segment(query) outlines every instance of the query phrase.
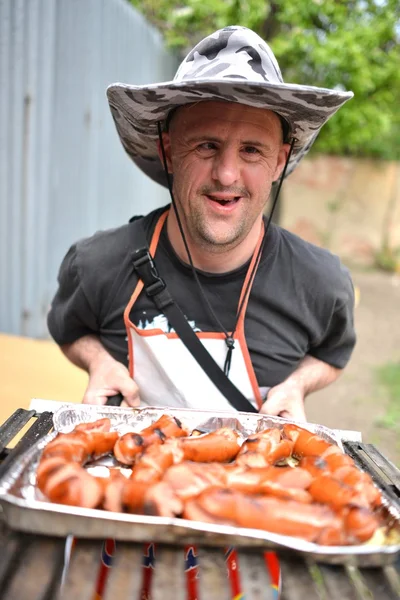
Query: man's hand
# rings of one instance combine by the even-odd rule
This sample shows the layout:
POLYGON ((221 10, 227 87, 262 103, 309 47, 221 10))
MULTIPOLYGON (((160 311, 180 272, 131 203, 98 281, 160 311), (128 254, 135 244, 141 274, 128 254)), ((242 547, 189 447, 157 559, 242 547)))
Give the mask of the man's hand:
POLYGON ((97 361, 92 365, 89 371, 89 383, 83 398, 83 403, 100 405, 106 403, 108 397, 121 393, 124 399, 122 406, 139 406, 140 400, 138 387, 129 374, 128 370, 125 366, 108 355, 97 361))
POLYGON ((92 335, 87 335, 70 344, 61 346, 61 350, 70 361, 77 366, 88 372, 89 376, 89 383, 83 399, 83 403, 100 405, 106 403, 108 397, 121 393, 124 398, 123 406, 138 406, 140 401, 138 387, 131 378, 127 369, 123 364, 115 360, 106 350, 96 336, 92 335))
POLYGON ((306 415, 304 405, 304 391, 298 386, 293 385, 289 383, 284 382, 269 390, 266 402, 263 405, 260 411, 262 413, 298 421, 306 421, 306 415))
POLYGON ((269 390, 266 401, 261 408, 260 412, 264 414, 268 414, 298 421, 306 421, 306 417, 304 405, 305 397, 309 394, 325 387, 336 380, 343 370, 334 367, 324 362, 307 354, 299 364, 293 373, 284 381, 269 390))

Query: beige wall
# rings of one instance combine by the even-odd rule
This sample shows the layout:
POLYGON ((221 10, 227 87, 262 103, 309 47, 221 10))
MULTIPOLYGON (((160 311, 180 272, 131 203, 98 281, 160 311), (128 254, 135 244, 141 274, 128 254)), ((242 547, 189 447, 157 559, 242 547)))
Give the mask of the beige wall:
POLYGON ((0 412, 0 425, 18 408, 28 408, 32 398, 38 398, 68 402, 81 402, 87 383, 87 374, 70 363, 63 355, 58 347, 54 342, 45 340, 37 340, 15 336, 0 334, 0 389, 1 393, 0 412))
POLYGON ((347 262, 353 265, 369 266, 374 264, 376 255, 386 241, 392 249, 400 249, 400 163, 326 156, 305 158, 300 166, 288 179, 283 188, 283 200, 281 208, 281 225, 311 242, 328 248, 347 262))

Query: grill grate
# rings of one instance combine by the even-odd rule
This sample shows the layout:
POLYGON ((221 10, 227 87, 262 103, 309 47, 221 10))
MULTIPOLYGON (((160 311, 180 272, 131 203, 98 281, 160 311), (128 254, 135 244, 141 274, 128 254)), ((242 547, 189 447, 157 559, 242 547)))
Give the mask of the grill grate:
MULTIPOLYGON (((65 539, 46 536, 37 536, 11 531, 0 519, 0 596, 1 600, 65 600, 76 597, 82 600, 93 600, 93 592, 97 578, 101 540, 77 540, 61 593, 60 582, 64 567, 65 539)), ((282 600, 400 600, 400 563, 372 569, 354 567, 350 565, 336 566, 316 564, 312 559, 286 554, 280 557, 283 585, 282 600)), ((0 428, 0 478, 23 452, 52 429, 52 412, 39 413, 19 408, 0 428), (27 424, 28 429, 12 450, 8 446, 27 424)), ((143 548, 141 544, 119 543, 103 600, 113 600, 121 598, 138 598, 142 573, 143 548)), ((181 567, 183 551, 181 547, 157 545, 157 567, 153 572, 152 600, 185 600, 184 583, 186 575, 181 567)), ((349 442, 344 442, 345 448, 359 466, 368 472, 400 511, 400 471, 372 445, 349 442)), ((226 567, 222 552, 215 549, 200 547, 198 560, 200 567, 198 580, 199 600, 231 600, 226 578, 226 567)), ((274 600, 275 596, 270 585, 261 552, 242 550, 238 553, 243 592, 247 600, 274 600)))
POLYGON ((360 468, 368 472, 376 484, 383 490, 400 514, 400 471, 371 444, 366 444, 350 442, 345 442, 344 444, 346 451, 353 459, 360 468))
POLYGON ((54 413, 46 411, 40 414, 33 410, 18 409, 14 413, 0 428, 0 478, 4 475, 14 461, 26 450, 51 430, 53 426, 52 418, 54 413), (33 420, 28 430, 19 441, 11 450, 7 446, 19 433, 23 428, 32 418, 33 420))

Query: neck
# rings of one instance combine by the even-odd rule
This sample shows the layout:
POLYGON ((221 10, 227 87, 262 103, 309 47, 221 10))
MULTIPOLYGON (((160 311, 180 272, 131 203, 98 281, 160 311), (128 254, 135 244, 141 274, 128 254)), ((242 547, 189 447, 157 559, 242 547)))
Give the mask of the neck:
MULTIPOLYGON (((184 225, 182 224, 186 239, 194 266, 196 269, 210 273, 223 273, 235 270, 247 262, 251 257, 257 245, 263 226, 262 215, 254 224, 245 239, 230 248, 226 248, 218 250, 213 247, 199 246, 199 244, 193 242, 184 225)), ((170 242, 174 250, 180 259, 187 264, 189 264, 189 259, 187 253, 176 218, 173 208, 169 213, 167 221, 167 231, 170 242)))

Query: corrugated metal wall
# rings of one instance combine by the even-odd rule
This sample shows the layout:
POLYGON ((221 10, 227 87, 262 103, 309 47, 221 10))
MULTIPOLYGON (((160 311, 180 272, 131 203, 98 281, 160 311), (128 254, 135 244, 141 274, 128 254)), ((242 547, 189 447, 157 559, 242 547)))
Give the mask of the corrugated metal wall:
POLYGON ((106 85, 116 81, 146 83, 172 79, 178 61, 165 51, 160 37, 125 0, 0 0, 0 331, 36 337, 47 337, 46 313, 56 286, 56 277, 61 259, 72 242, 97 230, 121 224, 134 214, 140 214, 169 201, 166 191, 142 174, 126 155, 118 139, 105 96, 106 85))

